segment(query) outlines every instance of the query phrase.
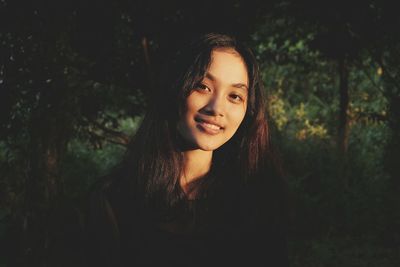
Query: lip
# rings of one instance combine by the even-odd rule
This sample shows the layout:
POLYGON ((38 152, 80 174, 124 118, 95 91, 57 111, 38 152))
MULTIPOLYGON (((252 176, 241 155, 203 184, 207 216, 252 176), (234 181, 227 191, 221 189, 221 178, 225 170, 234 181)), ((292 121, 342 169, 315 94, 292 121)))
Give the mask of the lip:
POLYGON ((224 128, 221 124, 212 120, 205 119, 200 117, 195 117, 195 121, 199 123, 204 123, 214 125, 220 128, 220 130, 223 130, 224 128))
POLYGON ((194 119, 197 123, 197 129, 198 127, 201 131, 211 135, 215 135, 220 133, 224 128, 218 123, 212 122, 214 121, 203 119, 198 117, 194 119))

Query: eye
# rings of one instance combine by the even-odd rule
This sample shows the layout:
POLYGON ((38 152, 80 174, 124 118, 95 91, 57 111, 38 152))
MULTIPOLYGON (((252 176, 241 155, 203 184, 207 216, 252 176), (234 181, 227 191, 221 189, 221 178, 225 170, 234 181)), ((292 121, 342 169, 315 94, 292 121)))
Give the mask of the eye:
POLYGON ((196 86, 195 90, 202 92, 211 92, 211 89, 206 85, 202 83, 200 84, 197 86, 196 86))
POLYGON ((238 94, 234 93, 233 93, 229 95, 230 100, 235 103, 241 103, 245 101, 245 98, 242 96, 238 94))

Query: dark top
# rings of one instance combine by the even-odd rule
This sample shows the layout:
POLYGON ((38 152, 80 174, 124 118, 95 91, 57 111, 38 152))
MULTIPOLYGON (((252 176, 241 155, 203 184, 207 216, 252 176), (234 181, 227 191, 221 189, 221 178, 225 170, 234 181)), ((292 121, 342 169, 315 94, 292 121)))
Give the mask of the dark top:
POLYGON ((233 191, 220 200, 212 201, 208 199, 186 200, 185 204, 177 216, 162 222, 153 218, 153 216, 139 205, 134 196, 127 180, 120 179, 107 181, 96 188, 91 195, 89 212, 86 225, 87 232, 88 266, 177 266, 266 266, 279 267, 288 266, 288 262, 285 233, 283 225, 278 216, 271 212, 272 201, 266 197, 267 193, 262 191, 260 186, 248 187, 233 191), (271 205, 260 205, 267 202, 271 205))

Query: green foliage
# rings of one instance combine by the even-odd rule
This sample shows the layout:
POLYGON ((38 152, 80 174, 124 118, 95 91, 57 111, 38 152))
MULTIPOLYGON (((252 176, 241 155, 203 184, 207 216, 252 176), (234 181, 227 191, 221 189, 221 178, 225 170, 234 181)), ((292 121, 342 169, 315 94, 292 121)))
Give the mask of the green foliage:
POLYGON ((63 178, 65 181, 65 190, 68 197, 77 198, 85 194, 91 185, 100 177, 105 174, 120 161, 126 149, 127 148, 114 144, 107 144, 100 149, 93 149, 91 145, 87 142, 76 140, 72 140, 68 146, 68 151, 61 166, 61 171, 63 174, 63 178))
POLYGON ((391 200, 386 197, 389 191, 390 177, 384 168, 385 154, 391 130, 387 122, 388 99, 385 95, 381 66, 367 53, 360 53, 360 57, 350 63, 349 82, 349 90, 350 104, 347 113, 350 130, 348 152, 344 155, 338 152, 336 143, 339 109, 339 79, 337 61, 324 55, 311 46, 316 35, 314 29, 310 27, 308 34, 304 27, 295 32, 282 30, 283 26, 293 26, 289 20, 281 20, 263 25, 254 37, 256 55, 262 63, 262 72, 268 98, 268 110, 271 120, 277 129, 275 137, 281 151, 291 193, 290 222, 292 240, 290 248, 293 266, 395 266, 397 248, 386 248, 385 227, 389 224, 385 211, 391 200))
POLYGON ((367 128, 360 125, 353 132, 348 153, 344 162, 331 143, 323 139, 309 139, 301 140, 285 138, 281 146, 289 184, 292 192, 291 203, 291 235, 293 241, 290 248, 294 266, 338 266, 339 262, 345 266, 382 266, 376 264, 381 262, 388 266, 396 266, 394 256, 398 248, 386 248, 383 236, 387 223, 384 210, 388 204, 386 197, 388 190, 388 176, 384 171, 382 163, 388 130, 385 124, 367 128), (343 177, 347 177, 348 184, 342 185, 343 177), (355 254, 359 260, 354 260, 355 254))
MULTIPOLYGON (((74 139, 69 142, 67 152, 63 161, 60 167, 61 171, 63 177, 66 195, 72 198, 78 199, 88 191, 90 187, 96 180, 105 175, 122 160, 127 148, 124 145, 112 143, 104 141, 100 143, 102 146, 94 146, 94 144, 85 139, 74 139)), ((131 136, 136 132, 141 120, 141 116, 134 119, 132 118, 123 119, 118 122, 120 131, 131 136)))

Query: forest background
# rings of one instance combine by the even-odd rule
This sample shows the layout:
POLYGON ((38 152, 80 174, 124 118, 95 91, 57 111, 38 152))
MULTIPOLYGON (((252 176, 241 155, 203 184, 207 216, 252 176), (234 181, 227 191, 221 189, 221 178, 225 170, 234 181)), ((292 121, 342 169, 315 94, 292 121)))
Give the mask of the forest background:
POLYGON ((266 92, 274 143, 279 148, 290 190, 289 250, 291 267, 337 266, 400 266, 400 17, 393 3, 382 1, 235 1, 132 1, 124 0, 72 1, 22 1, 0 0, 0 266, 80 266, 83 252, 75 250, 83 226, 86 195, 91 185, 120 161, 143 115, 164 52, 189 32, 221 31, 235 34, 252 47, 260 63, 266 92))

